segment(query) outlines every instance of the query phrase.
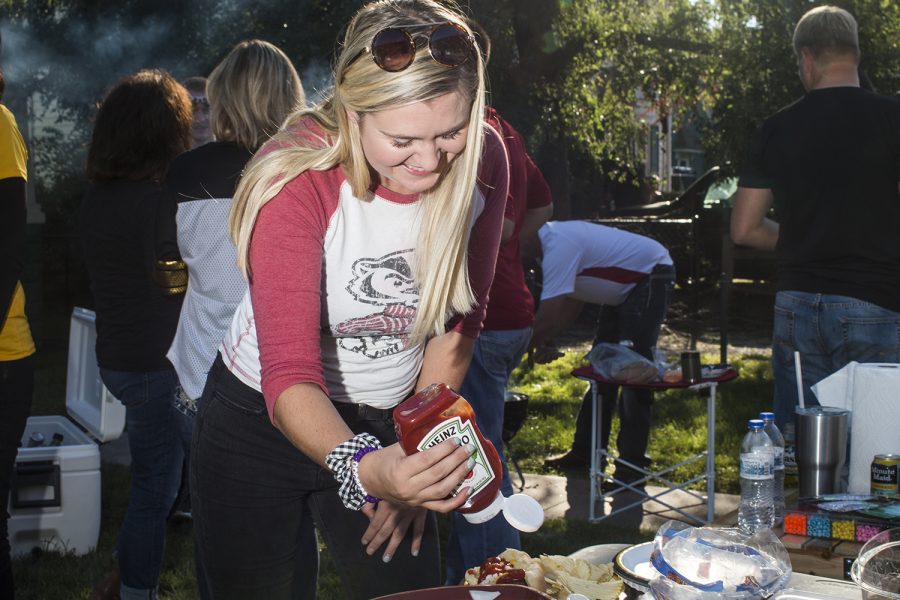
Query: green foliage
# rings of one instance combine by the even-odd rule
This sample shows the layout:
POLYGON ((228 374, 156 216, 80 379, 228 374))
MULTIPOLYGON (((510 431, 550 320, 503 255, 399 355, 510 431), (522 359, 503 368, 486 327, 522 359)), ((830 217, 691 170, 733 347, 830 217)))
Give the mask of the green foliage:
POLYGON ((557 126, 568 134, 586 153, 596 158, 611 158, 614 163, 633 169, 642 159, 632 141, 638 139, 644 124, 634 112, 639 107, 651 110, 663 118, 669 115, 679 116, 704 101, 708 88, 708 4, 683 0, 662 2, 655 0, 574 0, 563 8, 554 29, 562 44, 578 49, 561 74, 561 85, 550 85, 542 91, 546 99, 556 102, 560 108, 557 126))
MULTIPOLYGON (((794 23, 815 3, 806 0, 469 0, 459 3, 484 25, 494 41, 490 71, 491 103, 523 133, 556 194, 558 218, 570 217, 570 194, 594 194, 587 182, 602 176, 621 178, 641 162, 645 127, 639 117, 649 111, 673 117, 675 127, 689 120, 701 124, 708 164, 740 163, 753 130, 763 118, 803 94, 790 44, 794 23)), ((281 46, 296 64, 311 96, 329 85, 329 67, 341 29, 361 2, 357 0, 258 0, 196 0, 5 0, 4 47, 8 104, 21 119, 28 113, 36 127, 30 137, 36 179, 46 188, 39 201, 49 205, 68 184, 65 178, 81 174, 94 104, 116 79, 139 68, 162 66, 180 78, 209 71, 231 46, 242 39, 260 37, 281 46)), ((835 0, 854 14, 859 22, 864 71, 879 92, 900 94, 900 79, 896 67, 900 51, 900 4, 892 0, 835 0)))

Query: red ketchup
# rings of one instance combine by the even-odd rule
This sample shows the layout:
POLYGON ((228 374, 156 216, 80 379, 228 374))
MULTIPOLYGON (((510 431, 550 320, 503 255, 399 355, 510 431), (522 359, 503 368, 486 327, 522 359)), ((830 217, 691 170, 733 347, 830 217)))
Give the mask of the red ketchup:
POLYGON ((456 496, 463 487, 470 487, 472 491, 466 503, 457 510, 471 523, 483 523, 502 511, 510 523, 522 531, 535 531, 543 523, 543 510, 537 502, 525 494, 516 494, 506 499, 500 491, 502 479, 502 464, 497 451, 491 441, 484 437, 477 426, 473 409, 466 400, 443 383, 436 383, 428 386, 396 407, 393 413, 398 440, 407 455, 427 449, 452 437, 459 439, 462 445, 472 444, 477 448, 472 456, 475 460, 475 465, 463 481, 451 494, 456 496))

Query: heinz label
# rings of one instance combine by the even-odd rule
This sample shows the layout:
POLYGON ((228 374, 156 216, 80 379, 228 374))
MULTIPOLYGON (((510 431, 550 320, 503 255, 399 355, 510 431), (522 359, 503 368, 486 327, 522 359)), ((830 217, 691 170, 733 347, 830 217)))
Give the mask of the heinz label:
POLYGON ((469 504, 474 496, 494 479, 496 475, 490 466, 478 437, 474 432, 472 423, 457 416, 445 420, 428 432, 422 439, 416 448, 421 452, 450 438, 458 438, 462 445, 472 444, 477 448, 472 455, 475 461, 475 465, 460 485, 451 494, 455 496, 464 486, 473 489, 465 506, 469 504))

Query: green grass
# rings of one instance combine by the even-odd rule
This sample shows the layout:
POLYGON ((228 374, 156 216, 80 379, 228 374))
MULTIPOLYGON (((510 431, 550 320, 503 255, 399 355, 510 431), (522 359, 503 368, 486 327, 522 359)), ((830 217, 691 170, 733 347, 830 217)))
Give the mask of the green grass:
MULTIPOLYGON (((14 565, 19 600, 78 600, 87 599, 94 584, 113 566, 112 551, 127 500, 128 468, 105 463, 102 468, 102 527, 97 551, 82 557, 46 552, 20 559, 14 565)), ((526 371, 520 368, 514 374, 513 389, 529 395, 529 417, 510 445, 525 472, 544 473, 544 457, 567 450, 571 444, 576 416, 587 384, 570 376, 571 369, 583 364, 582 352, 571 351, 555 362, 526 371)), ((716 409, 716 490, 728 493, 738 493, 737 457, 748 419, 771 406, 772 379, 768 356, 749 355, 733 360, 741 378, 720 386, 716 409)), ((651 433, 649 453, 655 462, 663 458, 668 465, 706 449, 706 395, 682 390, 659 393, 654 404, 654 426, 651 433)), ((632 543, 652 539, 653 531, 619 530, 604 522, 596 524, 570 519, 556 519, 547 521, 537 533, 523 535, 523 548, 531 554, 568 554, 581 547, 602 543, 632 543)), ((169 526, 166 560, 160 586, 162 599, 183 600, 196 598, 190 525, 169 526)), ((63 414, 65 375, 65 351, 46 349, 39 361, 33 414, 63 414)), ((325 552, 320 567, 320 599, 341 599, 340 583, 325 552)), ((675 473, 677 477, 698 475, 704 469, 700 460, 683 472, 675 473)), ((447 518, 440 517, 442 538, 447 536, 447 518)), ((706 362, 716 362, 717 356, 703 356, 706 362)), ((619 428, 614 419, 612 440, 619 428)))
MULTIPOLYGON (((524 371, 521 367, 514 372, 512 388, 529 396, 529 415, 525 424, 510 444, 523 470, 527 472, 544 472, 543 461, 546 456, 566 451, 571 446, 575 419, 588 384, 569 375, 571 371, 585 363, 580 352, 569 351, 564 357, 546 365, 536 365, 532 371, 524 371)), ((738 379, 719 386, 716 402, 716 492, 739 493, 738 460, 740 442, 746 431, 746 421, 771 408, 772 378, 768 355, 746 355, 732 361, 739 373, 738 379)), ((677 463, 706 449, 706 419, 707 391, 669 390, 655 395, 654 420, 648 452, 656 467, 677 463)), ((701 460, 672 474, 681 480, 702 474, 704 467, 701 460)), ((612 423, 611 451, 615 451, 614 441, 618 432, 618 420, 616 416, 612 423)), ((716 362, 717 356, 703 355, 703 361, 710 363, 716 362)))

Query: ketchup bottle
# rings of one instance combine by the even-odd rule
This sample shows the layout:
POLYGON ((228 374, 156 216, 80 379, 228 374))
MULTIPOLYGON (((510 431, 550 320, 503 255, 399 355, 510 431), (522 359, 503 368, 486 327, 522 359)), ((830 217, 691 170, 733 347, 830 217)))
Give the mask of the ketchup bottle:
POLYGON ((507 498, 500 491, 502 476, 502 464, 497 451, 491 441, 485 438, 477 427, 474 410, 466 400, 443 383, 436 383, 428 386, 396 407, 393 414, 398 441, 407 455, 427 449, 450 438, 458 438, 462 445, 472 444, 477 448, 473 454, 475 465, 461 484, 451 494, 455 496, 464 487, 470 487, 472 491, 466 503, 457 509, 470 523, 482 523, 492 518, 502 510, 508 522, 521 531, 537 531, 544 519, 543 509, 537 501, 525 494, 515 494, 507 498))

